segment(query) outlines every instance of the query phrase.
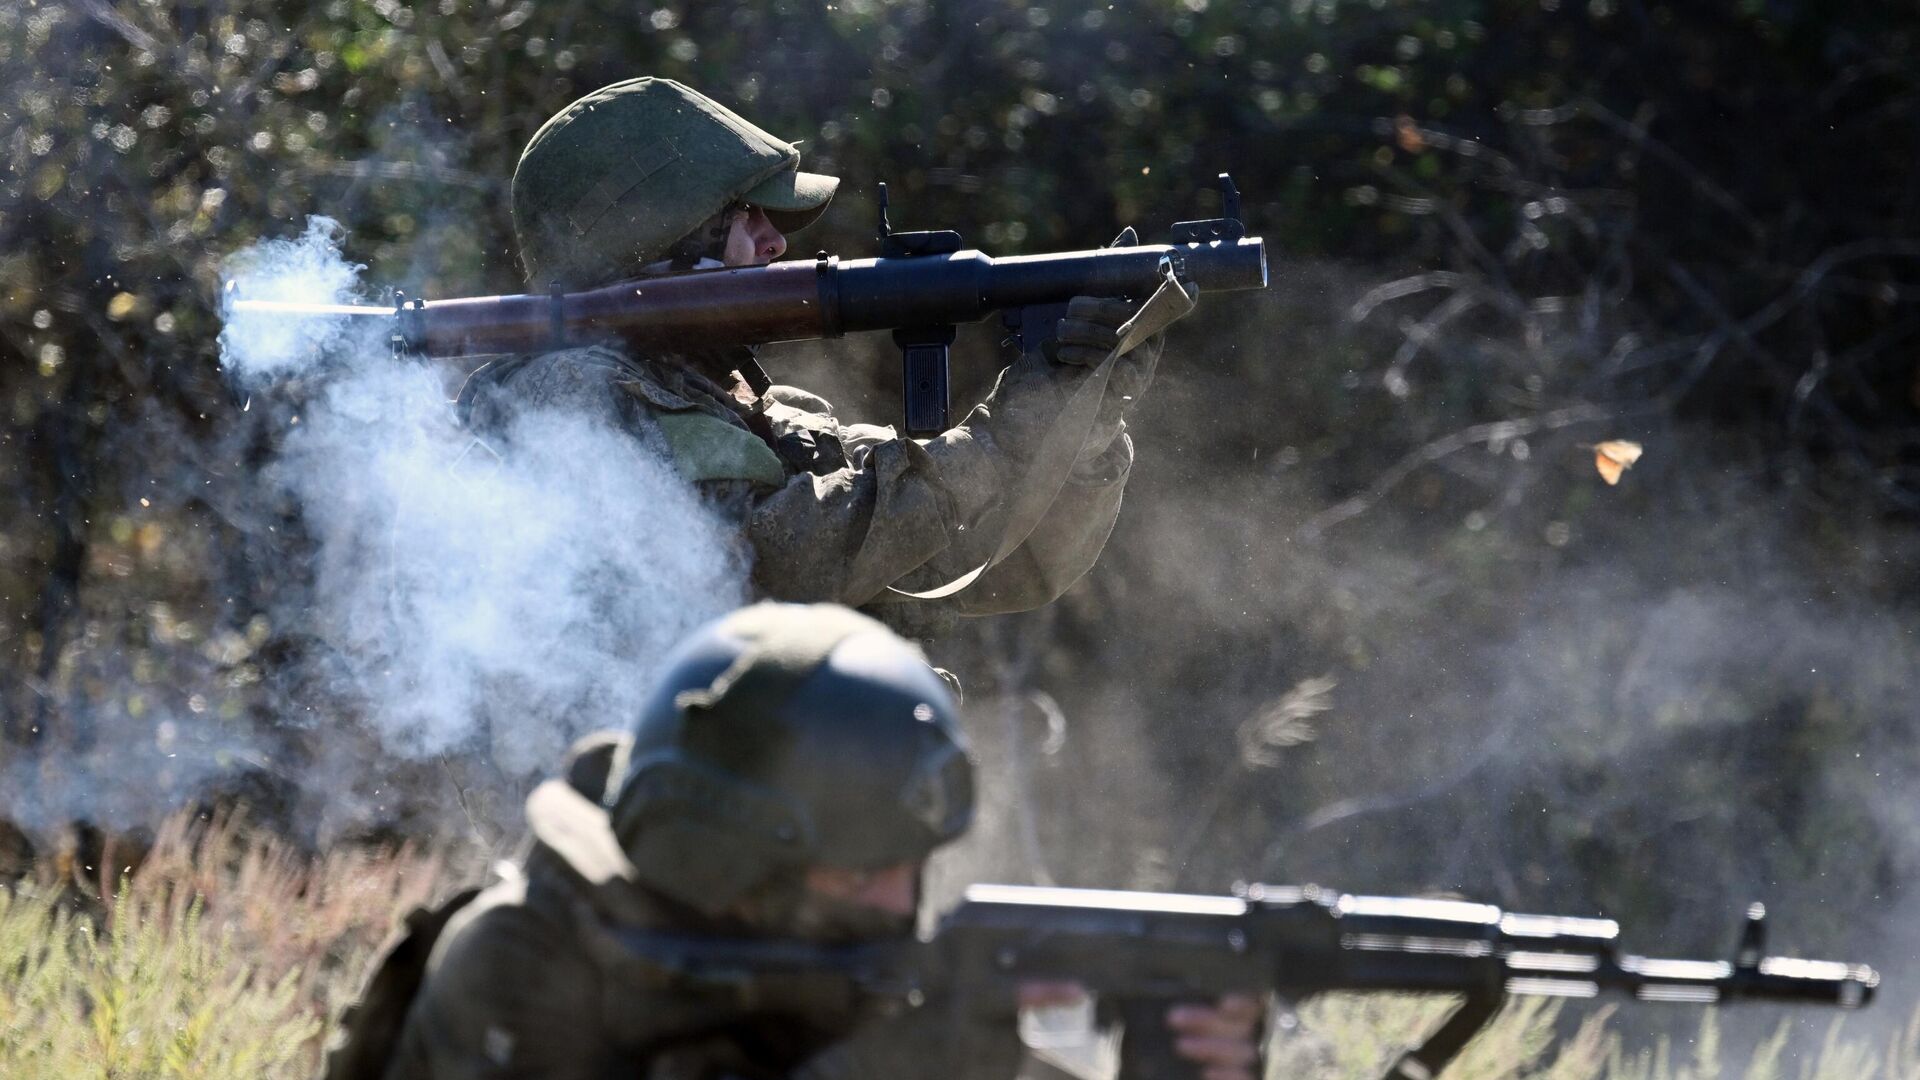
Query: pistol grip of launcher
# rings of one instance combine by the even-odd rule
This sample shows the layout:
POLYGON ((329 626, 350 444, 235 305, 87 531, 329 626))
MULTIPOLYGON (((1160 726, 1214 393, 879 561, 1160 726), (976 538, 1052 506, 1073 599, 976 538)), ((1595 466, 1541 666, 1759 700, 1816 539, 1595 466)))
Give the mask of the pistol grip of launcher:
POLYGON ((892 335, 902 354, 904 425, 909 438, 928 438, 946 430, 949 425, 949 353, 956 333, 953 325, 927 328, 911 328, 896 330, 892 335))

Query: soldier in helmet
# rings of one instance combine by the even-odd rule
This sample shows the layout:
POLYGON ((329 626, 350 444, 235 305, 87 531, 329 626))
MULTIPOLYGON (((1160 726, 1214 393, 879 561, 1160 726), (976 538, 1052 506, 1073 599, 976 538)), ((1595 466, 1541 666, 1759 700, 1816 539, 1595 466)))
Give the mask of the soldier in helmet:
MULTIPOLYGON (((972 773, 948 690, 917 650, 871 619, 839 607, 760 604, 714 623, 681 647, 629 736, 594 739, 572 762, 567 777, 537 787, 526 805, 535 841, 516 873, 412 923, 413 933, 390 950, 328 1059, 328 1080, 495 1078, 816 1078, 1014 1076, 1022 1052, 1011 1025, 964 1020, 935 1007, 848 1030, 727 983, 683 981, 617 945, 609 931, 623 928, 844 944, 912 933, 924 860, 967 828, 973 809, 972 773)), ((1180 1050, 1208 1080, 1249 1080, 1259 1008, 1252 999, 1235 998, 1170 1014, 1180 1050)), ((1048 985, 1023 990, 1025 1004, 1056 1002, 1072 988, 1048 985)))
MULTIPOLYGON (((662 453, 738 527, 751 550, 754 593, 778 600, 836 602, 867 609, 912 636, 931 637, 958 616, 1030 609, 1052 600, 1090 568, 1111 530, 1133 458, 1124 417, 1150 381, 1160 348, 1158 337, 1117 359, 1097 417, 1082 442, 1039 461, 1046 434, 1075 388, 1118 344, 1118 330, 1136 309, 1128 300, 1082 297, 1070 304, 1054 359, 1024 358, 1005 369, 993 391, 958 426, 928 441, 900 438, 890 428, 842 423, 825 400, 797 388, 766 385, 750 349, 686 347, 673 354, 638 356, 616 345, 594 345, 492 363, 471 380, 461 399, 476 429, 502 434, 522 409, 561 408, 600 417, 662 453), (1063 480, 1050 507, 1024 537, 1012 537, 1003 511, 1035 466, 1063 480), (962 578, 1004 548, 1020 545, 956 596, 936 601, 906 597, 962 578)), ((582 289, 661 272, 764 264, 784 254, 787 235, 816 220, 836 191, 837 178, 800 171, 798 150, 695 91, 665 78, 640 78, 597 89, 552 117, 531 139, 512 178, 512 212, 525 270, 534 289, 582 289)))

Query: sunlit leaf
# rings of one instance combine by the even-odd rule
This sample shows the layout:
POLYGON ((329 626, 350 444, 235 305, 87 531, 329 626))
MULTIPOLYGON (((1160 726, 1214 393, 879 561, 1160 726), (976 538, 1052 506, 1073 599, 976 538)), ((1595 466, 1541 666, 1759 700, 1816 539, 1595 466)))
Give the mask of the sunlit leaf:
POLYGON ((1594 445, 1596 468, 1607 485, 1616 485, 1624 472, 1642 457, 1643 447, 1638 443, 1625 440, 1611 440, 1594 445))

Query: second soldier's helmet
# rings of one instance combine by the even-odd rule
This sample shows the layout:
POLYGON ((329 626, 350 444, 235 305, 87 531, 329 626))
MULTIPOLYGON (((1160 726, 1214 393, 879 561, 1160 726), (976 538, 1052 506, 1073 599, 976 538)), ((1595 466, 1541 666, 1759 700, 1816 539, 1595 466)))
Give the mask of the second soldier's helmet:
POLYGON ((762 208, 780 231, 792 233, 820 216, 838 186, 836 177, 798 171, 799 151, 705 96, 673 80, 647 77, 611 84, 580 98, 549 119, 530 140, 517 165, 510 192, 512 218, 526 274, 534 287, 584 288, 632 277, 641 267, 666 257, 677 243, 735 202, 762 208))
POLYGON ((711 624, 677 650, 634 728, 627 756, 609 790, 609 816, 616 836, 645 885, 708 915, 721 913, 757 889, 807 865, 873 869, 921 859, 966 830, 974 809, 972 774, 949 689, 916 648, 871 618, 835 606, 762 603, 711 624))

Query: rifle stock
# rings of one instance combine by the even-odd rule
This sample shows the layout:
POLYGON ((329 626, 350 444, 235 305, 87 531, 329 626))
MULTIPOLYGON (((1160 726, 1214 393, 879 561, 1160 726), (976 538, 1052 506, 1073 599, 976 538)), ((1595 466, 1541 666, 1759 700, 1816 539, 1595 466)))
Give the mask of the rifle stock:
MULTIPOLYGON (((1731 962, 1653 959, 1620 952, 1617 923, 1603 919, 1505 913, 1493 905, 1428 899, 1354 896, 1316 888, 1253 886, 1234 896, 1201 896, 980 884, 971 888, 926 940, 845 947, 696 938, 646 931, 610 931, 631 955, 697 984, 748 987, 762 1005, 891 1014, 932 1001, 956 1002, 978 1013, 1011 1012, 1016 987, 1027 980, 1075 981, 1099 997, 1107 1016, 1152 1016, 1167 1003, 1243 992, 1299 999, 1325 992, 1449 992, 1467 999, 1454 1018, 1395 1066, 1394 1076, 1436 1075, 1511 996, 1587 997, 1623 991, 1645 1002, 1707 1004, 1748 1000, 1855 1007, 1869 1003, 1880 977, 1865 965, 1764 956, 1763 910, 1752 908, 1738 953, 1731 962)), ((1122 1066, 1130 1059, 1124 1041, 1158 1033, 1138 1031, 1123 1038, 1122 1066)), ((1132 1059, 1165 1062, 1162 1054, 1132 1059)))

